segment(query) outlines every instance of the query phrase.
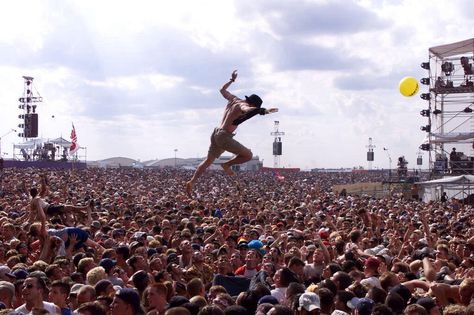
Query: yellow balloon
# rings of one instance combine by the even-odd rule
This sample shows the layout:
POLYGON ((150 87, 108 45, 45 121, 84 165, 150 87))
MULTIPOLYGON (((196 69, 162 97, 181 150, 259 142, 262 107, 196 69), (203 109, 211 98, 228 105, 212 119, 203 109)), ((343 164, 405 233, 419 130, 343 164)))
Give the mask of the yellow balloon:
POLYGON ((399 84, 399 88, 400 92, 403 96, 410 97, 416 95, 419 89, 419 85, 417 80, 413 77, 404 77, 400 82, 399 84))

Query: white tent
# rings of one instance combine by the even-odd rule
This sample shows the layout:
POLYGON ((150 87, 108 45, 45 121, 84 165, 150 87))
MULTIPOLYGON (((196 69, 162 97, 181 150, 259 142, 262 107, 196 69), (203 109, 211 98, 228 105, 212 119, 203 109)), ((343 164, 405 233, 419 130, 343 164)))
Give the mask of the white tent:
POLYGON ((474 53, 474 38, 465 40, 459 42, 443 45, 438 46, 429 48, 429 52, 435 56, 439 58, 444 58, 463 54, 470 53, 474 53))
POLYGON ((33 149, 38 145, 42 145, 44 141, 44 139, 40 138, 36 138, 34 139, 30 139, 24 142, 16 144, 14 144, 14 150, 15 148, 20 149, 33 149))
POLYGON ((49 141, 49 142, 54 144, 58 146, 65 147, 69 148, 71 146, 71 142, 61 137, 54 139, 49 141))
POLYGON ((470 195, 470 194, 474 193, 474 175, 462 175, 458 176, 452 176, 434 180, 416 183, 421 189, 422 193, 422 197, 423 201, 427 202, 433 200, 439 200, 441 196, 442 192, 446 192, 449 198, 463 199, 470 195))

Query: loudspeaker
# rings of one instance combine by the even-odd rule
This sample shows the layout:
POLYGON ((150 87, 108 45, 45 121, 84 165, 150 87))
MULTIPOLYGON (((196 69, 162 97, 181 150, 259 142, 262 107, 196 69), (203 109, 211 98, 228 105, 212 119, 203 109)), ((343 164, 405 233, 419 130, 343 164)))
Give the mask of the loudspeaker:
POLYGON ((422 165, 423 164, 422 157, 418 157, 417 160, 417 165, 422 165))
POLYGON ((24 137, 27 138, 33 138, 38 137, 38 116, 37 112, 32 114, 25 114, 24 123, 25 127, 24 130, 24 137))
POLYGON ((274 143, 273 141, 273 155, 282 155, 282 142, 279 142, 275 141, 274 143))
POLYGON ((367 152, 367 161, 374 161, 374 152, 367 152))

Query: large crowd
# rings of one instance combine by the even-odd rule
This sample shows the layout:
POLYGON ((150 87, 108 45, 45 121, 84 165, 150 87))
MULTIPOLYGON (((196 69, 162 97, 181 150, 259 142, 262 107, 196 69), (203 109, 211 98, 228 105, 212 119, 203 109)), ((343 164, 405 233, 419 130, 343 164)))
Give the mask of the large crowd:
POLYGON ((220 171, 207 171, 196 185, 192 196, 187 195, 184 188, 191 171, 172 169, 150 170, 122 169, 72 170, 4 169, 1 173, 0 200, 0 314, 52 314, 115 315, 144 314, 157 315, 236 314, 401 315, 474 315, 474 207, 454 199, 424 203, 415 198, 394 194, 380 198, 332 191, 332 185, 377 180, 377 174, 299 172, 279 174, 268 172, 243 172, 231 177, 220 171))

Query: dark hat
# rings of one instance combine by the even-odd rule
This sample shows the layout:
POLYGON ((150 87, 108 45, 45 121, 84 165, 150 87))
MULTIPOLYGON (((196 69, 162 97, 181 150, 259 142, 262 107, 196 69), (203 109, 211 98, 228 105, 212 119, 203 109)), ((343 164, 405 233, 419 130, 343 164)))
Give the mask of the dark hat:
POLYGON ((271 295, 266 295, 262 297, 261 297, 258 302, 258 305, 265 303, 269 303, 275 305, 275 304, 279 304, 278 299, 271 295))
POLYGON ((28 275, 28 272, 24 269, 20 269, 22 268, 18 269, 17 269, 11 273, 17 278, 15 279, 26 279, 28 275))
POLYGON ((178 259, 178 255, 175 253, 174 252, 170 253, 167 257, 167 262, 168 264, 172 262, 174 260, 178 259))
POLYGON ((245 96, 246 102, 259 108, 260 108, 263 102, 261 98, 257 95, 255 94, 253 94, 249 96, 245 96))
POLYGON ((388 292, 392 293, 396 293, 402 297, 406 304, 407 303, 411 300, 412 295, 409 289, 403 285, 401 284, 395 286, 388 292))
POLYGON ((427 312, 430 312, 431 309, 437 306, 437 305, 433 298, 429 297, 422 297, 417 300, 416 304, 418 304, 425 308, 427 312))
POLYGON ((167 305, 166 309, 170 309, 170 308, 182 306, 184 304, 189 303, 189 299, 183 296, 177 295, 178 296, 173 296, 169 301, 168 305, 167 305))
POLYGON ((135 312, 141 310, 140 299, 138 292, 133 289, 129 288, 123 288, 115 292, 117 293, 114 295, 119 298, 129 305, 131 305, 135 312))
POLYGON ((352 309, 356 309, 361 315, 370 315, 375 304, 376 303, 372 300, 368 298, 359 298, 355 297, 351 299, 351 300, 347 302, 347 306, 352 309))
POLYGON ((247 242, 246 241, 242 241, 238 243, 237 247, 238 249, 247 248, 248 250, 248 246, 249 247, 247 242))
POLYGON ((107 288, 108 287, 113 284, 112 283, 110 280, 106 279, 102 279, 96 283, 94 287, 97 293, 101 292, 105 292, 107 288))
POLYGON ((104 258, 99 262, 99 266, 104 268, 107 274, 108 273, 109 273, 112 268, 116 265, 116 261, 109 258, 104 258))

